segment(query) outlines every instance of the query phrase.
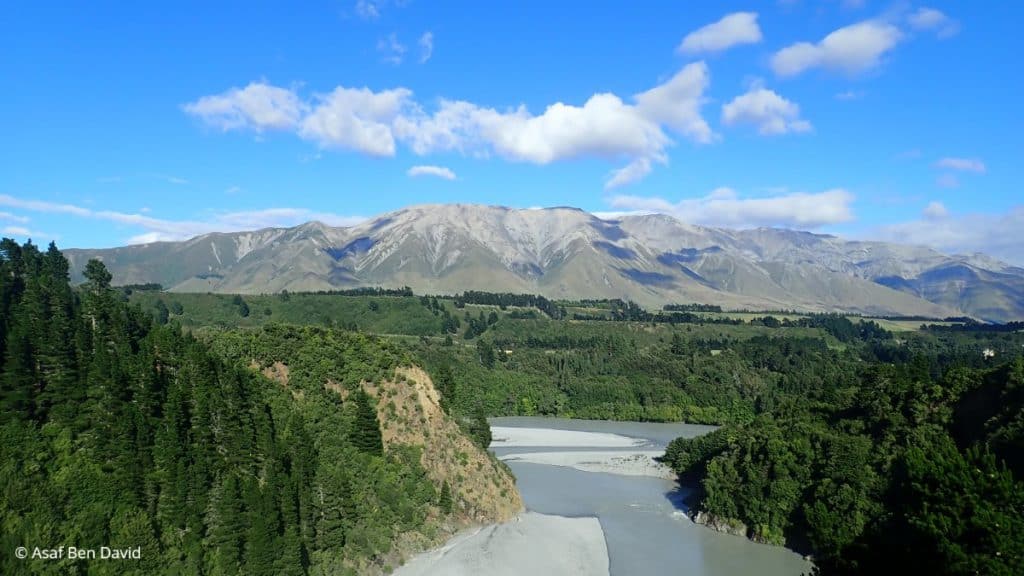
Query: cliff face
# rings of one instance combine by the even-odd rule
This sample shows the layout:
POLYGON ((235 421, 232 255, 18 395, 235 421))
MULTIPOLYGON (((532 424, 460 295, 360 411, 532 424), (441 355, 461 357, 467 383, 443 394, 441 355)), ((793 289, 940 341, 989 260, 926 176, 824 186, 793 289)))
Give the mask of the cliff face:
MULTIPOLYGON (((442 544, 458 531, 469 526, 505 522, 523 510, 523 504, 513 476, 505 465, 475 444, 453 419, 440 408, 440 395, 427 373, 414 365, 395 369, 391 376, 376 383, 362 382, 362 389, 375 398, 385 452, 397 446, 412 446, 420 449, 420 462, 435 486, 440 487, 447 483, 452 494, 452 512, 446 515, 438 508, 433 511, 422 528, 396 534, 389 551, 370 560, 361 559, 344 564, 357 573, 373 576, 387 574, 415 554, 442 544)), ((301 402, 306 394, 291 376, 299 372, 280 360, 264 366, 254 360, 250 367, 289 391, 294 399, 301 402)), ((324 389, 337 394, 346 402, 352 393, 344 386, 329 379, 321 383, 324 389)))
POLYGON ((385 447, 400 444, 422 446, 421 463, 437 486, 447 482, 452 491, 454 516, 458 524, 464 525, 507 521, 522 509, 523 505, 513 477, 502 463, 472 442, 460 428, 456 421, 443 412, 440 405, 440 396, 428 374, 418 367, 404 367, 396 370, 394 378, 384 381, 377 387, 366 387, 367 391, 378 398, 377 407, 385 447))

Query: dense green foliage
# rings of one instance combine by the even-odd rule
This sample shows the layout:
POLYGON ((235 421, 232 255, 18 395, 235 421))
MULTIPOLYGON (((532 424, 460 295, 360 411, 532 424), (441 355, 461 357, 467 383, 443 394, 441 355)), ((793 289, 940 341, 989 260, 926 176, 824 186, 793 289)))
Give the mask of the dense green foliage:
POLYGON ((69 287, 67 262, 53 245, 46 252, 5 239, 0 247, 0 393, 0 527, 0 574, 70 574, 344 574, 388 552, 399 532, 427 531, 432 510, 452 510, 451 489, 436 507, 441 486, 432 485, 419 462, 418 447, 392 446, 384 453, 372 398, 360 392, 359 381, 379 379, 401 362, 401 354, 386 343, 362 335, 316 328, 277 328, 224 334, 212 342, 201 342, 121 301, 122 293, 110 288, 111 276, 97 260, 88 263, 86 284, 76 292, 69 287), (140 548, 142 559, 114 562, 19 560, 12 555, 17 546, 53 546, 140 548), (243 367, 254 360, 262 366, 288 359, 292 374, 285 387, 243 367))
POLYGON ((968 359, 947 356, 919 357, 899 365, 871 363, 850 369, 855 378, 825 380, 820 387, 786 393, 751 422, 726 427, 702 438, 674 440, 665 457, 686 479, 700 483, 693 505, 717 517, 742 521, 755 539, 773 543, 786 543, 814 553, 820 574, 855 574, 881 572, 951 574, 1019 574, 1024 568, 1024 458, 1024 360, 1019 358, 997 369, 967 368, 968 359))
MULTIPOLYGON (((458 417, 465 430, 483 446, 489 434, 481 415, 534 415, 725 424, 712 434, 671 444, 665 458, 697 489, 690 504, 719 518, 745 523, 751 537, 812 553, 822 574, 885 572, 952 574, 1008 574, 1021 572, 1024 391, 1020 357, 1024 334, 1003 326, 985 330, 975 325, 892 334, 875 321, 833 315, 751 314, 744 317, 685 306, 652 314, 623 300, 555 303, 529 296, 469 293, 454 298, 397 296, 245 296, 254 310, 268 308, 272 314, 240 317, 226 296, 142 293, 132 296, 159 319, 164 313, 155 298, 168 299, 171 320, 190 326, 250 326, 276 321, 335 325, 387 333, 433 375, 445 409, 458 417)), ((242 355, 268 365, 279 347, 287 352, 289 340, 263 337, 265 352, 242 355)), ((439 486, 438 506, 447 510, 451 487, 439 486)), ((250 337, 234 331, 214 342, 250 337)), ((239 339, 230 349, 246 349, 239 339)))

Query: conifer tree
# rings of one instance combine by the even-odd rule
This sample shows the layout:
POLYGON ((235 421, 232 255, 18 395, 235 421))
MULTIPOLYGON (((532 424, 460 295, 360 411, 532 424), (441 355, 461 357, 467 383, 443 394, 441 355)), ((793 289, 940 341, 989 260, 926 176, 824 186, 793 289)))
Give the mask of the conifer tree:
POLYGON ((372 400, 367 393, 360 389, 354 392, 352 396, 356 406, 356 417, 353 444, 359 450, 368 454, 379 455, 383 453, 382 437, 376 411, 372 405, 372 400))
POLYGON ((452 512, 453 506, 453 500, 450 486, 448 482, 444 480, 440 493, 438 505, 444 513, 449 514, 452 512))

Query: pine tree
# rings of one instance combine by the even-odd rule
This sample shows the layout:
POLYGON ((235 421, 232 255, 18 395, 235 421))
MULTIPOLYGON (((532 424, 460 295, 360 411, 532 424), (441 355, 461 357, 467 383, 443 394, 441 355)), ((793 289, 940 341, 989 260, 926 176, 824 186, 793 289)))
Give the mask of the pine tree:
POLYGON ((451 514, 453 507, 453 500, 450 486, 448 482, 444 480, 440 493, 438 504, 439 508, 446 514, 451 514))
POLYGON ((163 325, 167 324, 169 320, 169 316, 170 312, 168 308, 162 299, 158 299, 155 305, 155 317, 158 324, 163 325))
POLYGON ((228 474, 221 483, 221 488, 214 502, 212 524, 209 531, 209 539, 212 550, 212 573, 219 575, 233 575, 239 573, 242 557, 244 536, 246 529, 245 518, 239 480, 235 474, 228 474))
POLYGON ((362 452, 374 455, 381 455, 383 451, 382 437, 376 411, 372 405, 372 400, 367 393, 360 389, 352 394, 356 407, 356 420, 353 441, 353 445, 362 452))
POLYGON ((280 547, 278 560, 276 564, 275 574, 283 576, 303 576, 306 572, 308 564, 308 558, 297 528, 295 525, 287 527, 280 541, 280 547))
POLYGON ((247 575, 260 576, 272 576, 275 572, 275 558, 277 554, 277 539, 276 512, 272 505, 272 498, 267 488, 260 489, 254 481, 247 481, 245 491, 245 507, 248 512, 248 528, 245 540, 244 568, 247 575))

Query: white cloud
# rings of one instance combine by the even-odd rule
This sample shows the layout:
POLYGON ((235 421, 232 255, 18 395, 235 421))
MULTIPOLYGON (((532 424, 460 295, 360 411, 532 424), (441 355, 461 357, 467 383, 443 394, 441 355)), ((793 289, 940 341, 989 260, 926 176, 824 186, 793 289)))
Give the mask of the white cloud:
POLYGON ((424 63, 430 59, 432 55, 434 46, 434 40, 432 32, 427 31, 419 38, 418 43, 420 50, 420 63, 424 63))
POLYGON ((302 119, 298 132, 300 137, 317 142, 321 147, 349 149, 375 156, 393 156, 395 152, 395 142, 391 125, 400 112, 411 100, 412 92, 403 88, 374 92, 366 88, 356 89, 338 87, 333 92, 318 97, 309 114, 302 119))
POLYGON ((304 105, 293 90, 277 87, 261 82, 254 82, 243 88, 232 88, 220 94, 202 97, 194 102, 185 104, 183 108, 185 112, 200 119, 207 124, 225 131, 247 129, 258 133, 267 130, 287 130, 295 127, 304 111, 304 105))
POLYGON ((866 95, 864 91, 852 90, 848 90, 836 94, 835 97, 838 100, 844 101, 857 100, 862 98, 866 95))
POLYGON ((7 226, 2 229, 2 233, 11 235, 16 236, 20 236, 27 237, 32 235, 32 232, 28 229, 24 227, 16 226, 7 226))
POLYGON ((835 30, 817 43, 802 42, 791 45, 777 52, 772 56, 771 65, 775 73, 780 76, 793 76, 814 68, 822 68, 851 74, 866 71, 879 65, 883 56, 897 45, 903 35, 897 27, 891 24, 876 20, 867 20, 835 30))
MULTIPOLYGON (((627 161, 627 167, 611 177, 613 186, 633 180, 625 175, 646 173, 654 162, 667 162, 666 149, 673 144, 665 129, 701 143, 714 141, 715 135, 699 113, 710 78, 704 62, 690 63, 666 82, 634 97, 635 105, 611 93, 595 93, 580 106, 556 101, 536 116, 523 105, 502 111, 463 101, 442 99, 433 113, 425 110, 405 87, 375 92, 367 88, 355 89, 338 86, 333 92, 304 101, 293 91, 274 88, 291 94, 287 98, 274 91, 276 102, 290 102, 289 110, 298 110, 298 116, 288 116, 288 127, 300 137, 318 143, 321 147, 347 149, 377 156, 395 156, 397 142, 406 145, 418 156, 448 151, 477 156, 497 155, 507 160, 539 164, 584 157, 627 161)), ((204 107, 205 115, 194 111, 198 104, 188 104, 185 110, 224 130, 258 130, 272 123, 247 115, 250 109, 237 106, 204 107)), ((233 100, 237 88, 222 95, 200 98, 199 103, 215 98, 233 100)))
POLYGON ((273 227, 290 227, 312 220, 318 220, 332 226, 349 226, 365 221, 365 217, 340 215, 301 208, 274 208, 259 210, 211 213, 203 219, 177 220, 162 219, 145 215, 106 210, 94 210, 74 205, 22 199, 6 195, 0 195, 0 205, 15 207, 35 212, 54 214, 63 214, 117 223, 126 226, 140 228, 145 231, 129 237, 129 242, 184 240, 195 236, 212 232, 228 232, 273 227))
POLYGON ((907 21, 911 28, 918 30, 934 30, 939 38, 948 38, 958 34, 960 27, 959 22, 950 18, 945 14, 938 10, 926 7, 921 7, 907 16, 907 21))
POLYGON ((225 189, 224 193, 228 195, 234 195, 242 192, 243 189, 237 185, 233 185, 225 189))
POLYGON ((952 170, 982 173, 986 173, 986 167, 984 163, 981 159, 975 158, 945 157, 937 161, 934 165, 937 168, 952 170))
POLYGON ((369 20, 378 18, 380 15, 380 8, 382 3, 374 0, 358 0, 355 6, 355 11, 361 18, 369 20))
POLYGON ((592 215, 602 220, 616 220, 627 216, 644 215, 648 215, 656 212, 648 210, 623 210, 621 211, 603 211, 591 212, 592 215))
POLYGON ((695 62, 687 65, 666 82, 635 96, 637 107, 644 117, 667 126, 675 132, 701 143, 711 142, 714 138, 714 134, 707 123, 700 114, 700 107, 705 101, 703 94, 710 84, 710 75, 707 65, 703 62, 695 62))
POLYGON ((425 176, 432 176, 448 180, 456 180, 456 175, 452 170, 446 167, 427 165, 418 165, 410 168, 407 172, 408 176, 412 177, 425 176))
POLYGON ((980 252, 1019 265, 1024 265, 1024 235, 1019 234, 1024 227, 1024 206, 1016 206, 1003 213, 979 213, 944 216, 940 225, 928 218, 891 225, 872 230, 865 231, 865 236, 888 241, 928 246, 947 253, 973 253, 980 252))
POLYGON ((609 178, 606 182, 604 188, 609 190, 641 180, 652 171, 652 166, 651 159, 647 158, 638 158, 624 167, 619 169, 613 170, 609 178))
POLYGON ((0 206, 4 206, 22 209, 35 212, 67 214, 79 216, 89 216, 92 212, 91 210, 70 204, 56 203, 42 201, 21 199, 0 193, 0 206))
POLYGON ((590 155, 605 157, 654 154, 667 143, 667 139, 657 124, 643 117, 635 107, 627 104, 612 93, 594 94, 581 107, 560 102, 550 105, 541 115, 533 116, 523 106, 510 113, 501 113, 491 109, 478 109, 477 120, 480 134, 499 155, 510 159, 545 164, 558 160, 590 155))
POLYGON ((705 26, 687 35, 676 50, 682 53, 691 54, 720 52, 737 45, 759 43, 762 39, 762 34, 757 22, 758 14, 753 12, 737 12, 725 16, 716 22, 705 26))
POLYGON ((4 211, 0 211, 0 220, 6 220, 21 223, 26 223, 30 220, 29 218, 4 211))
POLYGON ((854 218, 851 206, 855 196, 842 189, 833 189, 818 193, 793 193, 764 198, 741 198, 734 190, 727 188, 718 188, 704 197, 684 199, 674 203, 661 198, 620 195, 611 199, 611 206, 620 210, 656 212, 670 214, 684 221, 696 224, 742 228, 762 226, 777 226, 808 229, 850 221, 854 218))
POLYGON ((665 83, 635 96, 636 105, 628 104, 612 93, 593 94, 581 107, 560 102, 548 106, 541 115, 531 114, 524 106, 504 112, 463 101, 442 101, 436 113, 427 114, 417 107, 416 112, 398 117, 394 125, 396 136, 418 154, 452 151, 484 156, 494 154, 508 160, 543 164, 580 157, 626 158, 631 160, 626 167, 613 173, 606 186, 613 187, 634 181, 649 172, 653 163, 667 161, 665 150, 672 143, 662 127, 700 142, 710 142, 714 134, 699 113, 708 80, 707 68, 702 61, 687 66, 665 83))
POLYGON ((382 55, 383 60, 394 65, 400 65, 407 50, 406 46, 399 42, 395 33, 391 33, 386 37, 378 40, 377 49, 382 55))
POLYGON ((946 217, 949 213, 943 203, 936 201, 931 201, 922 211, 922 216, 930 220, 938 220, 946 217))
POLYGON ((798 105, 765 88, 755 88, 739 96, 722 106, 722 120, 725 125, 748 124, 756 126, 760 134, 769 135, 811 131, 812 127, 809 122, 800 118, 800 110, 798 105))

